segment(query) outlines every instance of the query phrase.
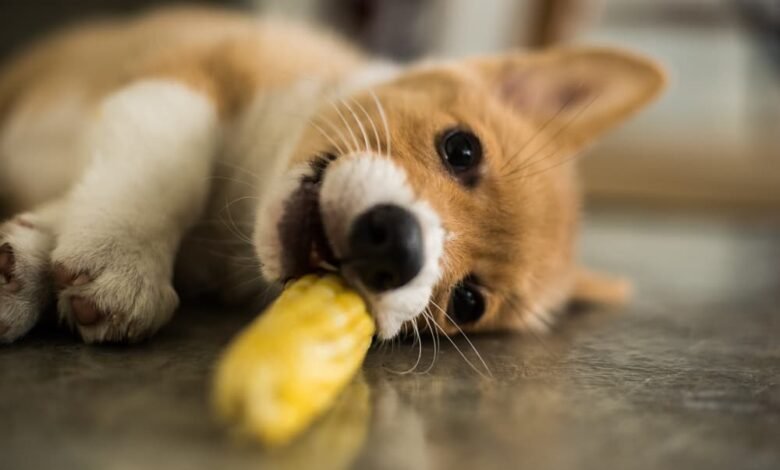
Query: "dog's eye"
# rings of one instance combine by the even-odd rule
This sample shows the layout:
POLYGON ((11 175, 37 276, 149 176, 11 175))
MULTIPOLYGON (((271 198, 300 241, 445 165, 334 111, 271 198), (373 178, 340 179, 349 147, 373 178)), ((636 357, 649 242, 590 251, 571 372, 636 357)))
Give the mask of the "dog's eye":
POLYGON ((457 324, 466 324, 473 323, 480 319, 485 311, 485 303, 484 298, 477 284, 468 278, 459 283, 452 291, 449 302, 448 309, 448 314, 457 324))
POLYGON ((478 137, 473 133, 467 130, 458 128, 450 129, 441 135, 438 145, 438 150, 449 170, 466 184, 470 186, 476 183, 476 176, 474 171, 482 160, 482 146, 478 137))

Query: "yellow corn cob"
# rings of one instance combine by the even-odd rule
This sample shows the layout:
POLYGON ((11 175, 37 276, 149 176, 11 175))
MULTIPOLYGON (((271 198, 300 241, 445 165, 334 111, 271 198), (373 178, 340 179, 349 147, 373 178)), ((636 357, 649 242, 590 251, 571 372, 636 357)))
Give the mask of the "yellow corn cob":
POLYGON ((347 288, 338 277, 331 275, 322 277, 311 275, 296 281, 286 288, 273 305, 238 336, 228 347, 217 368, 215 388, 215 404, 219 413, 270 446, 286 444, 304 430, 329 407, 361 366, 375 330, 374 324, 361 297, 347 288))

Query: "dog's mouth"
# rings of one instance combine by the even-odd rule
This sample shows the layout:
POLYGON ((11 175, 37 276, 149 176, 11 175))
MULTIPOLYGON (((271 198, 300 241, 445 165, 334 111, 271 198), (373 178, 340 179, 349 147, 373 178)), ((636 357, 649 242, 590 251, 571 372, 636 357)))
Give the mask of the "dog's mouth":
POLYGON ((340 263, 333 251, 325 231, 320 208, 320 191, 325 172, 330 163, 337 159, 332 153, 316 157, 310 164, 313 174, 304 176, 301 180, 299 187, 291 194, 285 203, 283 214, 278 225, 278 233, 282 248, 282 261, 283 282, 318 271, 338 271, 340 263))

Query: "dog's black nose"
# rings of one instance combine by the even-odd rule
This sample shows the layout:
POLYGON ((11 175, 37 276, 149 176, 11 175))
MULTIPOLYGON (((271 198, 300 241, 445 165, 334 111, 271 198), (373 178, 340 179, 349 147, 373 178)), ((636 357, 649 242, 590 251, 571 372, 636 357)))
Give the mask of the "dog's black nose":
POLYGON ((385 204, 375 206, 357 218, 352 226, 349 240, 350 246, 349 263, 365 286, 375 292, 380 292, 400 287, 412 280, 420 271, 424 263, 424 253, 422 229, 416 217, 409 211, 396 205, 385 204))

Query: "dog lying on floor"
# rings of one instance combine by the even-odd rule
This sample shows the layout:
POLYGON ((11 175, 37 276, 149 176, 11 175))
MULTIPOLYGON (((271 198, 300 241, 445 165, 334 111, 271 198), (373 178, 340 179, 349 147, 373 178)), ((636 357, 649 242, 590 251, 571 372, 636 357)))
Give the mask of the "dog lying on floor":
POLYGON ((174 315, 180 295, 215 294, 232 303, 256 295, 264 280, 276 284, 313 271, 337 270, 366 297, 382 339, 392 338, 413 321, 445 332, 544 329, 563 305, 573 299, 600 302, 618 302, 625 294, 624 284, 575 267, 575 248, 580 200, 573 161, 587 144, 650 102, 663 89, 664 75, 649 59, 606 48, 572 47, 532 53, 519 52, 454 61, 429 61, 403 66, 374 60, 333 37, 304 27, 214 10, 177 9, 158 11, 133 19, 88 24, 50 37, 16 58, 0 72, 0 203, 9 213, 0 228, 0 341, 11 342, 28 332, 53 300, 61 321, 77 331, 85 342, 136 341, 152 335, 174 315))

